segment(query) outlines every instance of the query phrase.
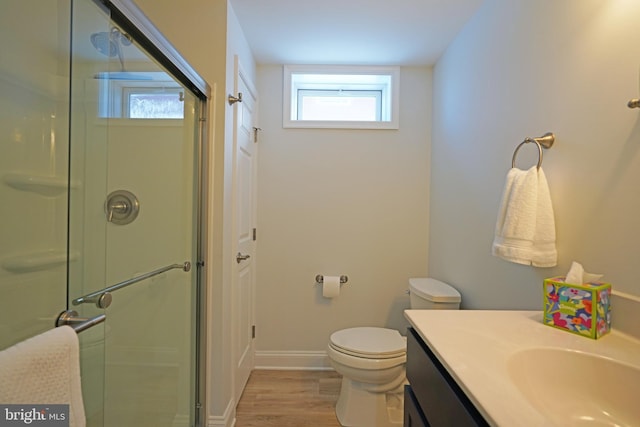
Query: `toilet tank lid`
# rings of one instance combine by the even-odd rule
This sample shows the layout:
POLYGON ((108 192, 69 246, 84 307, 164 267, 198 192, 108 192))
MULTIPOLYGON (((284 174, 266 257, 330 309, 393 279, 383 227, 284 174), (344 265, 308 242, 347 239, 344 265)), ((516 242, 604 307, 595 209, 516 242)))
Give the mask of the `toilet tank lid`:
POLYGON ((438 303, 460 303, 461 299, 460 293, 453 287, 441 281, 431 278, 410 278, 409 283, 410 291, 427 300, 438 303))

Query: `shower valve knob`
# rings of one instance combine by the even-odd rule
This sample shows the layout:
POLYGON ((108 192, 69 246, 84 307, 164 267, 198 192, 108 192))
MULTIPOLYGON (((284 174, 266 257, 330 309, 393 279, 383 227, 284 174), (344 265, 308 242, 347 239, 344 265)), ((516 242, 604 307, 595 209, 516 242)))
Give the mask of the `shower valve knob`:
POLYGON ((105 203, 105 211, 107 215, 107 221, 114 224, 121 225, 127 224, 135 220, 138 215, 140 207, 140 204, 136 196, 130 192, 125 190, 118 190, 109 194, 105 203))
POLYGON ((122 214, 126 214, 129 208, 129 205, 125 202, 118 202, 108 206, 108 222, 113 222, 113 216, 114 212, 116 212, 122 214))

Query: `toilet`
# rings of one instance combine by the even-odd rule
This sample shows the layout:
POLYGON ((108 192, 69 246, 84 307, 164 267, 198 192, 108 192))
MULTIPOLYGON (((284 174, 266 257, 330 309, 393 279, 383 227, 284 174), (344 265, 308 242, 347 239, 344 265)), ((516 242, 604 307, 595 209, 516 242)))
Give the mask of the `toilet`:
MULTIPOLYGON (((327 348, 327 352, 331 366, 342 375, 341 391, 336 406, 336 414, 342 427, 397 427, 403 424, 403 389, 406 382, 405 368, 406 356, 406 339, 397 330, 377 327, 355 327, 337 331, 332 334, 327 348)), ((409 282, 410 302, 411 309, 459 309, 461 297, 458 291, 446 283, 430 278, 410 278, 409 282)))

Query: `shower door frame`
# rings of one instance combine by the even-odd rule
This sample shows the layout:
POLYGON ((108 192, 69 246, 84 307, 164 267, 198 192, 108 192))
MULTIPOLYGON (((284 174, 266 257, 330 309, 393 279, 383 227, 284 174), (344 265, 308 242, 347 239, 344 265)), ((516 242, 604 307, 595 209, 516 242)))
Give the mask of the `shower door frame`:
POLYGON ((209 104, 212 90, 208 84, 188 63, 153 24, 131 0, 92 0, 97 4, 107 8, 110 14, 110 19, 135 39, 139 44, 177 79, 194 93, 199 101, 199 109, 197 139, 196 144, 197 168, 195 172, 197 184, 196 195, 197 199, 196 232, 196 302, 195 306, 196 326, 195 336, 196 342, 195 348, 196 356, 194 379, 195 391, 194 426, 199 427, 206 425, 207 414, 206 377, 207 309, 206 274, 204 261, 207 257, 207 200, 208 188, 206 181, 209 166, 207 140, 208 134, 207 129, 209 104))

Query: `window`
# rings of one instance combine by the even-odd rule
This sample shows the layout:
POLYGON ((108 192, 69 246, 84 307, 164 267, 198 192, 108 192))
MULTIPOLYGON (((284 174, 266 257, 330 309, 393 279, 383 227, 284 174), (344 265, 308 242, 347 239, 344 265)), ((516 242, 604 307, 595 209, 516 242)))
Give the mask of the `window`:
POLYGON ((284 66, 284 102, 283 127, 394 129, 398 129, 399 68, 393 67, 316 66, 284 66))
POLYGON ((162 89, 138 87, 126 87, 123 92, 125 101, 123 105, 125 112, 124 117, 131 118, 149 118, 184 119, 184 94, 181 88, 168 88, 162 89))
POLYGON ((184 89, 164 72, 111 72, 109 73, 100 73, 95 77, 100 80, 99 89, 99 117, 106 118, 151 119, 184 119, 184 89))
POLYGON ((297 114, 294 120, 343 121, 381 121, 382 113, 382 90, 355 90, 301 89, 296 92, 298 97, 297 108, 297 114))

